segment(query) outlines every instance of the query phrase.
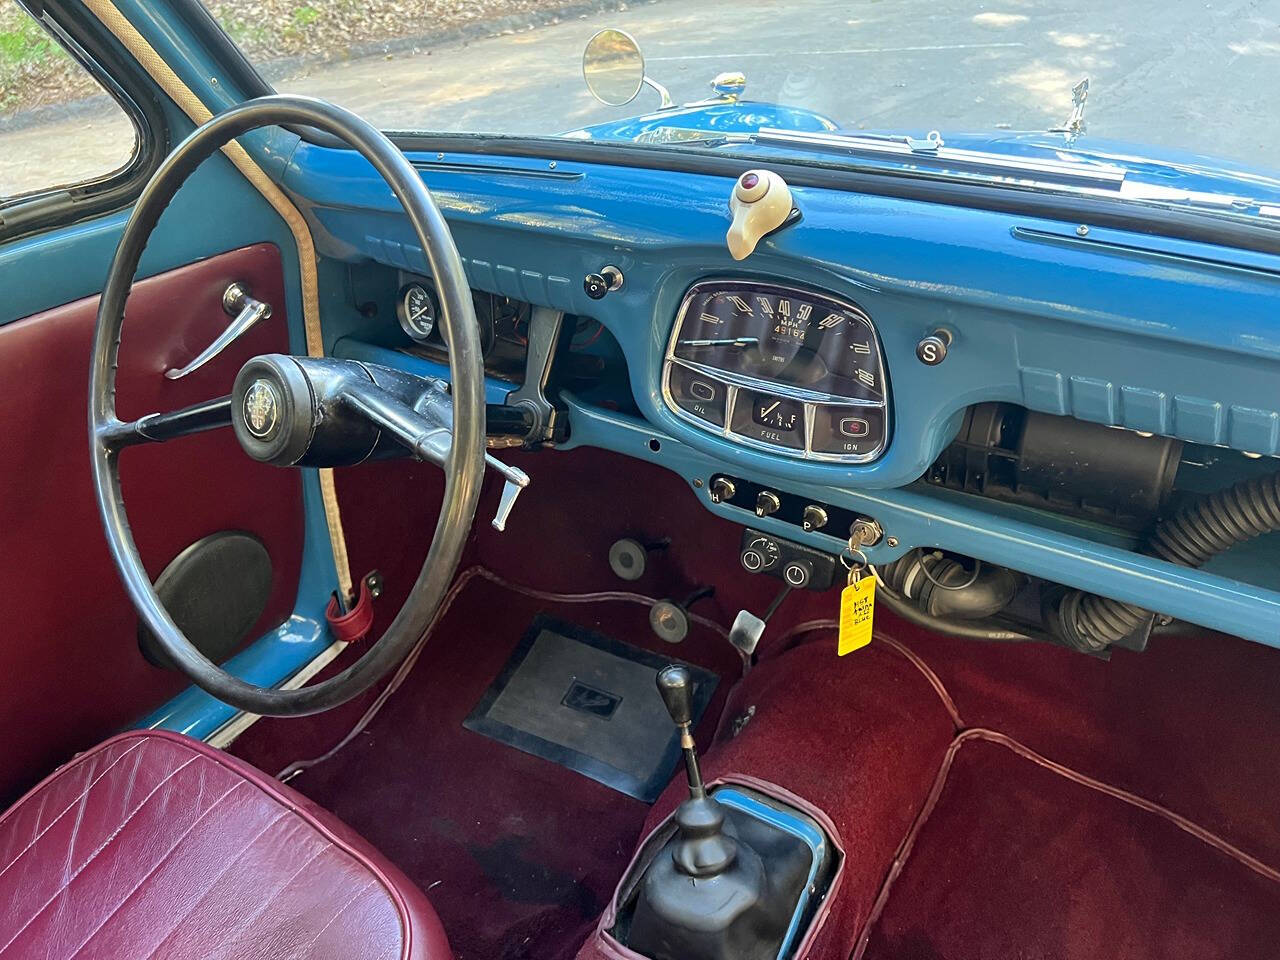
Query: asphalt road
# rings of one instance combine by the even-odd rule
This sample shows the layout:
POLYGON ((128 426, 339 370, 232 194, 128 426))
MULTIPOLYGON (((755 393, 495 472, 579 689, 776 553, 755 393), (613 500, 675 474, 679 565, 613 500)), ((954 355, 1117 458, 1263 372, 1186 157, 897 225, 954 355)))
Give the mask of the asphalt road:
MULTIPOLYGON (((322 66, 277 84, 277 89, 317 95, 345 105, 385 128, 547 134, 652 110, 658 99, 648 88, 629 107, 603 107, 588 95, 580 71, 581 50, 595 30, 614 25, 633 33, 644 51, 649 75, 667 85, 677 102, 704 98, 713 75, 731 69, 746 72, 748 98, 807 106, 852 127, 910 132, 1048 128, 1069 115, 1071 84, 1087 74, 1091 79, 1086 136, 1148 143, 1244 161, 1280 173, 1280 0, 1010 0, 988 3, 942 0, 661 0, 513 34, 322 66)), ((8 193, 62 165, 93 166, 110 137, 85 138, 83 117, 0 136, 0 194, 8 193)))

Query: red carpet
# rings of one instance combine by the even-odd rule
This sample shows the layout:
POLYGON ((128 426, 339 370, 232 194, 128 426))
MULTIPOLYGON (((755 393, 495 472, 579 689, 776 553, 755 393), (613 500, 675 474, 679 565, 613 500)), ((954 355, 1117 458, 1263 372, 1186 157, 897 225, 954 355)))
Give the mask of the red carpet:
MULTIPOLYGON (((689 638, 676 649, 650 637, 646 607, 631 603, 555 604, 520 595, 477 576, 466 585, 430 637, 407 680, 363 732, 337 754, 291 780, 289 784, 332 811, 382 851, 428 893, 447 930, 457 960, 505 960, 570 956, 592 927, 632 853, 649 807, 572 771, 464 729, 461 724, 505 663, 536 613, 543 611, 619 639, 706 665, 726 675, 707 714, 712 727, 741 662, 723 636, 696 624, 689 638)), ((330 747, 328 741, 313 746, 309 756, 330 747)))
POLYGON ((927 820, 871 934, 866 957, 884 960, 1007 960, 1011 958, 1166 960, 1173 958, 1273 958, 1280 940, 1280 885, 1275 877, 1264 877, 1155 814, 1073 782, 1022 757, 999 744, 976 739, 965 742, 957 752, 937 805, 927 820))
MULTIPOLYGON (((794 623, 834 616, 836 596, 796 593, 771 621, 758 666, 730 695, 725 682, 704 727, 724 708, 720 728, 704 759, 710 777, 744 773, 776 782, 824 809, 836 826, 848 860, 827 922, 808 960, 847 960, 861 947, 880 960, 1262 958, 1280 953, 1280 884, 1266 871, 1280 864, 1280 652, 1216 635, 1156 638, 1146 653, 1117 652, 1109 664, 1047 645, 978 644, 929 634, 877 611, 878 642, 851 657, 837 658, 829 630, 786 637, 794 623), (955 747, 957 732, 987 727, 1107 787, 1096 790, 977 734, 955 747), (1185 819, 1184 824, 1116 797, 1119 790, 1185 819), (954 761, 939 780, 950 746, 954 761)), ((642 833, 671 809, 681 792, 670 788, 652 809, 567 770, 463 730, 461 724, 539 609, 653 650, 643 607, 618 602, 563 608, 473 581, 424 647, 422 658, 365 733, 292 784, 339 814, 428 889, 461 960, 569 957, 584 942, 642 833)), ((776 584, 735 567, 740 528, 707 514, 684 479, 638 461, 587 450, 513 457, 535 478, 503 536, 486 527, 497 489, 487 489, 468 557, 519 583, 556 591, 617 590, 604 557, 617 536, 673 540, 633 589, 651 596, 682 597, 701 583, 713 582, 718 594, 694 609, 724 625, 742 605, 761 613, 776 584)), ((377 612, 385 626, 420 564, 434 519, 438 470, 420 465, 378 464, 338 474, 352 560, 358 571, 381 568, 389 586, 377 612)), ((371 702, 373 694, 316 719, 260 722, 235 744, 235 752, 271 771, 335 745, 371 702)), ((700 627, 676 653, 732 679, 738 665, 727 643, 700 627)), ((578 956, 602 957, 588 944, 578 956)))

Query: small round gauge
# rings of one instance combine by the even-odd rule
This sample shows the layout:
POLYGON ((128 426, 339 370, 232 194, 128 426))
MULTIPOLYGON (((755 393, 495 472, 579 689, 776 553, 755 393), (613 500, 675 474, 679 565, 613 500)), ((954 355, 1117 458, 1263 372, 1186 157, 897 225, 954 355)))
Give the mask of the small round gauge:
POLYGON ((437 316, 437 305, 433 293, 422 283, 411 283, 401 291, 397 305, 397 313, 400 325, 406 334, 415 341, 422 342, 430 338, 435 328, 437 316))

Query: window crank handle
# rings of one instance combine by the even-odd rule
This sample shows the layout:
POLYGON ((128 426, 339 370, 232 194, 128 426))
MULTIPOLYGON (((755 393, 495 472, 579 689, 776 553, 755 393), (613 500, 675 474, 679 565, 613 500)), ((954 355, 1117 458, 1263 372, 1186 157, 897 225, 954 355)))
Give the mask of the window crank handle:
POLYGON ((229 285, 223 293, 223 310, 233 318, 221 334, 193 360, 182 368, 171 368, 165 372, 165 378, 172 380, 182 378, 197 370, 215 358, 234 341, 247 332, 260 321, 271 316, 271 305, 253 298, 244 284, 237 282, 229 285))

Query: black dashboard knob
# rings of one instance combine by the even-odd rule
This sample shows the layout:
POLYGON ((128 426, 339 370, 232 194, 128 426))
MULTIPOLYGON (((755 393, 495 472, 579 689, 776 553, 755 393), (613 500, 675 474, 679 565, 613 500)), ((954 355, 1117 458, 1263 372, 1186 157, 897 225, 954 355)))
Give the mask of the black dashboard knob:
POLYGON ((730 479, 726 477, 717 477, 712 482, 710 488, 710 497, 713 503, 720 503, 728 501, 732 501, 737 491, 736 484, 730 479))
POLYGON ((806 531, 811 532, 821 529, 826 526, 829 516, 825 508, 816 504, 809 504, 804 509, 802 516, 802 528, 806 531))
POLYGON ((782 505, 779 497, 776 493, 766 490, 759 493, 756 503, 755 511, 758 517, 766 517, 778 511, 782 505))
POLYGON ((605 278, 596 272, 586 275, 583 282, 584 290, 588 297, 594 300, 601 300, 609 291, 609 285, 605 278))
POLYGON ((813 574, 813 565, 809 560, 797 559, 788 563, 783 571, 783 578, 785 583, 794 588, 804 588, 808 586, 813 574))
POLYGON ((940 364, 946 358, 952 339, 951 333, 944 329, 938 329, 917 342, 916 351, 917 358, 926 365, 932 366, 940 364))

